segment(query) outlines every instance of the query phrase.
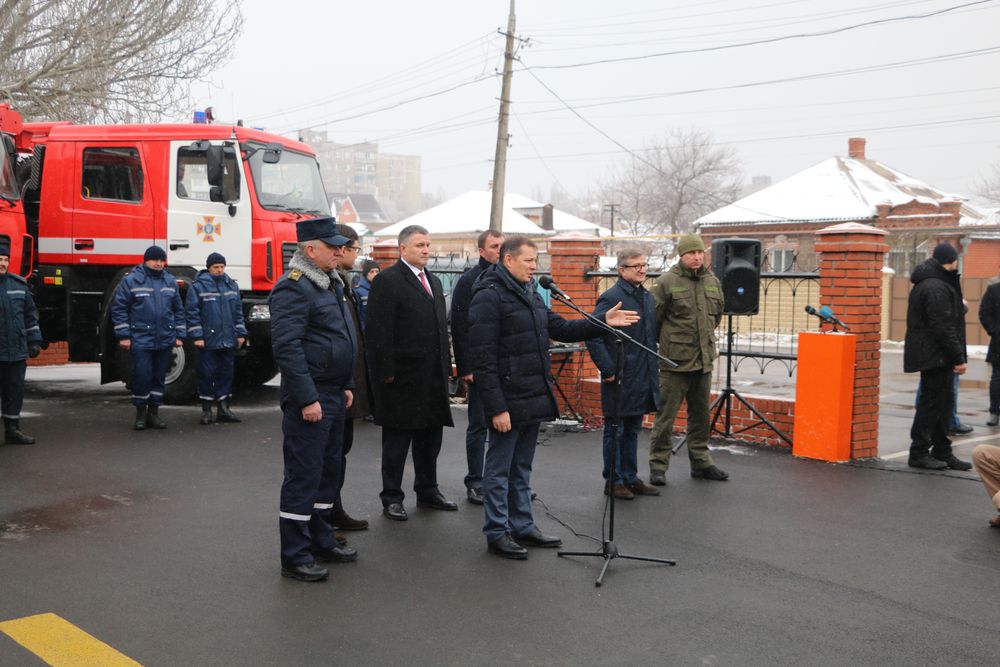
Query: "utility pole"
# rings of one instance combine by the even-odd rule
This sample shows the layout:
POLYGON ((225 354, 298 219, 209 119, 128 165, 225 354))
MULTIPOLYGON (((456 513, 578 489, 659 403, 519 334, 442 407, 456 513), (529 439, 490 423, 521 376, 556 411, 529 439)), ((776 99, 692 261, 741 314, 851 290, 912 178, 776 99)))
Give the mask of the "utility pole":
POLYGON ((604 205, 604 210, 610 210, 610 226, 611 236, 614 237, 615 210, 621 205, 614 203, 604 205))
POLYGON ((507 26, 505 56, 502 83, 498 129, 494 166, 491 213, 490 218, 490 230, 502 231, 502 216, 505 181, 506 157, 509 138, 508 134, 510 94, 514 45, 515 17, 515 0, 510 0, 510 9, 507 26))

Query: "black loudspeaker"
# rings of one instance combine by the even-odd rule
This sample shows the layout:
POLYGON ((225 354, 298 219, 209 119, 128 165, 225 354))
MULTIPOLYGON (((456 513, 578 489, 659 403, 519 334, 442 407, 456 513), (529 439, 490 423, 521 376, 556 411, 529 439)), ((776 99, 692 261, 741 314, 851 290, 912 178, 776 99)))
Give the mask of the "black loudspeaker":
POLYGON ((712 241, 712 271, 721 282, 725 305, 725 313, 737 315, 754 315, 758 313, 759 307, 762 249, 760 240, 741 238, 723 238, 712 241))

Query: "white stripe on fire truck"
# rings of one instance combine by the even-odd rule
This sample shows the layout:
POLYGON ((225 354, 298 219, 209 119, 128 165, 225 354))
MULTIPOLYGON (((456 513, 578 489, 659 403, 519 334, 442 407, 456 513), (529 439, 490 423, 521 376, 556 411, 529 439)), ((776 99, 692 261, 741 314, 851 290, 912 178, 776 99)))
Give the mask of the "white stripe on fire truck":
POLYGON ((142 255, 150 245, 162 245, 163 241, 148 239, 116 238, 100 238, 86 239, 93 241, 94 245, 93 249, 74 251, 74 243, 77 238, 55 237, 47 237, 39 240, 38 253, 57 254, 71 254, 75 252, 84 255, 142 255))

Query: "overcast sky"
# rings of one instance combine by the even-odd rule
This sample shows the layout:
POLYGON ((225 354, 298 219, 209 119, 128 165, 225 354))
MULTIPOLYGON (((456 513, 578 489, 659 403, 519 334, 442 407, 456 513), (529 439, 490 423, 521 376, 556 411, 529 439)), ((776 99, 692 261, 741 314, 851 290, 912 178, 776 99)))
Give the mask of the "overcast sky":
MULTIPOLYGON (((519 47, 514 79, 507 191, 531 195, 538 186, 547 194, 554 182, 575 196, 583 194, 628 155, 615 142, 636 151, 669 128, 702 128, 738 151, 746 177, 768 174, 776 181, 833 155, 846 155, 848 136, 866 136, 868 156, 954 194, 972 195, 977 181, 1000 156, 1000 0, 638 0, 518 0, 516 34, 531 41, 519 47), (748 42, 776 39, 772 43, 738 46, 748 42), (935 12, 937 16, 903 19, 935 12)), ((195 107, 214 105, 220 115, 293 137, 300 126, 323 130, 336 142, 376 141, 382 151, 423 156, 423 191, 455 196, 469 189, 484 189, 492 176, 503 47, 509 0, 458 0, 334 2, 243 0, 245 27, 233 60, 193 90, 195 107)))

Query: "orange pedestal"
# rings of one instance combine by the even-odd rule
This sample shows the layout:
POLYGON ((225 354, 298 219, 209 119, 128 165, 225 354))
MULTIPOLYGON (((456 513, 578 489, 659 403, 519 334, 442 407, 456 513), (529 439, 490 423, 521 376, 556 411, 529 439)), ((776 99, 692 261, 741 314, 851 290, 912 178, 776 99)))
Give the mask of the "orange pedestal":
POLYGON ((849 461, 851 453, 852 418, 856 339, 854 334, 803 332, 799 334, 796 393, 792 452, 794 456, 833 461, 849 461))

